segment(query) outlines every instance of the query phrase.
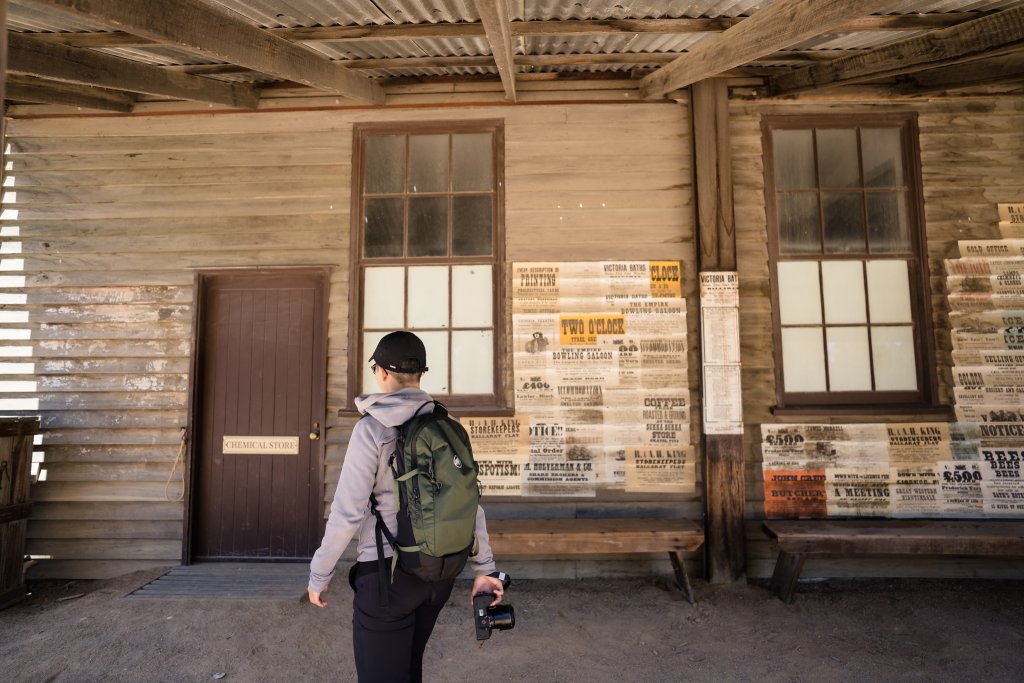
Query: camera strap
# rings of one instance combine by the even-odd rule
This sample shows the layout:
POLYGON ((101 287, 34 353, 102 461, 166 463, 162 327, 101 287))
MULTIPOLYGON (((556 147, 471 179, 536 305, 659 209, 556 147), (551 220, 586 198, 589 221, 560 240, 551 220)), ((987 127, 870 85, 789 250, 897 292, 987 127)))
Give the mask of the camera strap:
MULTIPOLYGON (((389 604, 388 587, 390 581, 383 543, 385 535, 393 549, 396 547, 396 541, 384 522, 381 514, 378 509, 375 496, 371 493, 370 500, 370 510, 376 516, 375 533, 375 539, 377 552, 379 601, 382 608, 387 608, 389 604)), ((397 561, 397 550, 393 550, 392 571, 393 576, 394 565, 397 561)))

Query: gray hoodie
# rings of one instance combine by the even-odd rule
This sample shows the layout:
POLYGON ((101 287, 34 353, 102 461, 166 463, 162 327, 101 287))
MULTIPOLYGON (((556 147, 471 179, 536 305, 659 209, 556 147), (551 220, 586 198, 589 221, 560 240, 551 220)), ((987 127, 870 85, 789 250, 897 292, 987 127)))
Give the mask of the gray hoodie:
MULTIPOLYGON (((321 593, 332 580, 336 564, 358 529, 358 561, 376 561, 377 554, 374 530, 376 519, 369 509, 370 493, 374 494, 386 524, 393 533, 397 533, 397 503, 395 499, 393 476, 387 462, 393 451, 398 428, 415 414, 431 410, 433 405, 423 405, 431 400, 430 395, 417 388, 405 388, 395 392, 370 394, 356 399, 355 404, 359 412, 367 416, 357 422, 351 436, 322 542, 311 561, 309 588, 321 593)), ((475 532, 479 548, 477 554, 469 559, 476 575, 485 574, 495 571, 483 510, 478 506, 475 532)), ((384 544, 385 556, 391 557, 392 551, 385 539, 384 544)))

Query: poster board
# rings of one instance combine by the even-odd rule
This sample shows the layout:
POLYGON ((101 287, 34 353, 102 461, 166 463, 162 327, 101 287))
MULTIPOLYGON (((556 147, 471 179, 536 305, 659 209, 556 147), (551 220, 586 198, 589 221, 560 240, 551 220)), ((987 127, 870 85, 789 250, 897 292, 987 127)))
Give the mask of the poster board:
POLYGON ((633 493, 685 493, 694 491, 696 478, 691 440, 686 299, 682 296, 683 269, 679 261, 610 261, 602 262, 521 262, 512 264, 512 350, 515 411, 513 418, 473 418, 481 430, 515 429, 515 436, 474 439, 474 452, 481 465, 480 477, 485 494, 578 498, 596 496, 599 489, 615 489, 633 493))

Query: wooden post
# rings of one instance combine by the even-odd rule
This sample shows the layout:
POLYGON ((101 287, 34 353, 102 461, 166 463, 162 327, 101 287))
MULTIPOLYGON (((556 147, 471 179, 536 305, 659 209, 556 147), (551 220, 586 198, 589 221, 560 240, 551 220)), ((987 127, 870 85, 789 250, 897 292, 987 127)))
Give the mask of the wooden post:
MULTIPOLYGON (((699 271, 736 270, 735 228, 732 197, 731 156, 728 127, 728 89, 723 79, 709 79, 691 85, 691 115, 693 128, 697 235, 698 239, 697 259, 699 271)), ((728 583, 743 578, 745 570, 745 545, 744 512, 745 496, 742 434, 708 434, 704 436, 705 530, 705 554, 706 576, 711 583, 728 583)))
POLYGON ((7 0, 0 0, 0 193, 4 187, 3 180, 6 176, 6 98, 7 62, 7 30, 6 26, 7 0))

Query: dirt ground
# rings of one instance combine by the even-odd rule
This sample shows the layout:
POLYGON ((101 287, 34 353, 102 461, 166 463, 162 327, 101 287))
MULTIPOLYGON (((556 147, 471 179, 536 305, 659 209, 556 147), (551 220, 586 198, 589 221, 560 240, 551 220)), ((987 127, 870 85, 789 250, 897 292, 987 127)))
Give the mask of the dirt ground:
MULTIPOLYGON (((768 683, 775 681, 1024 681, 1024 581, 837 581, 800 586, 794 604, 782 604, 762 585, 711 586, 699 579, 693 583, 698 602, 692 606, 659 580, 587 580, 575 581, 518 581, 506 595, 516 614, 516 629, 496 633, 480 648, 475 638, 468 601, 469 582, 457 586, 451 603, 442 614, 426 655, 426 681, 754 681, 768 683)), ((122 597, 161 573, 150 571, 105 581, 30 583, 31 596, 0 613, 0 679, 21 682, 138 681, 355 681, 350 641, 351 595, 344 581, 336 581, 326 610, 295 601, 260 602, 240 600, 141 600, 122 597)))

